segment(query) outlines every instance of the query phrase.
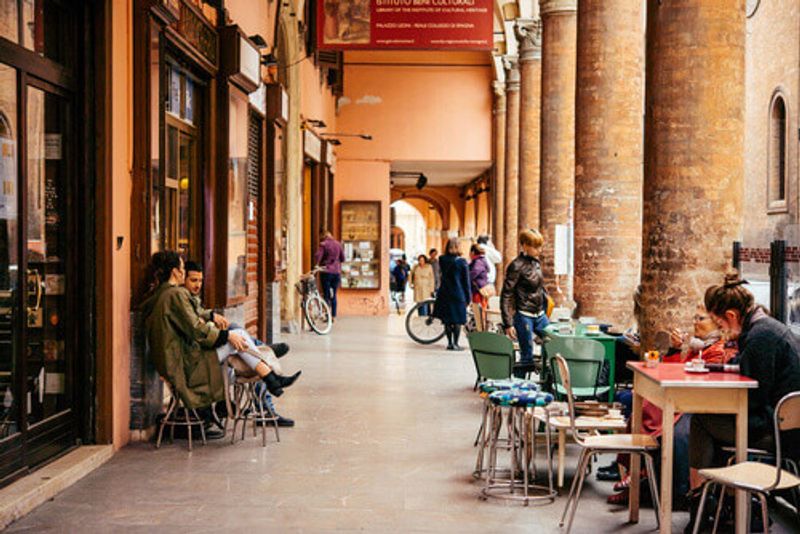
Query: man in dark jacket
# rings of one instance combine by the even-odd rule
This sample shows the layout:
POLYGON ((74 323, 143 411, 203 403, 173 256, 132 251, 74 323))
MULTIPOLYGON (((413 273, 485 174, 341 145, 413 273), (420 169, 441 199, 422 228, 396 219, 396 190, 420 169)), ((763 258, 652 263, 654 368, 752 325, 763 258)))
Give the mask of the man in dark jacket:
MULTIPOLYGON (((543 275, 539 258, 543 244, 543 238, 539 232, 534 230, 520 231, 519 240, 523 252, 507 266, 501 297, 501 312, 504 329, 510 338, 519 340, 520 350, 520 363, 529 364, 533 362, 533 334, 544 336, 544 329, 550 324, 546 315, 547 297, 543 282, 543 275)), ((525 376, 522 368, 516 375, 525 376)))

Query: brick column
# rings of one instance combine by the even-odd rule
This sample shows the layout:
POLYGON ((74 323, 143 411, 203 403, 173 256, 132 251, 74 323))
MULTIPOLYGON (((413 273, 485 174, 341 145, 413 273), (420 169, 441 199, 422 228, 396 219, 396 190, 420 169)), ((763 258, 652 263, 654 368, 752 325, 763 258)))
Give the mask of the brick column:
POLYGON ((519 162, 519 228, 539 228, 540 192, 540 140, 541 72, 541 20, 536 20, 518 20, 515 28, 520 45, 519 59, 520 71, 520 131, 519 162))
POLYGON ((507 106, 506 119, 506 136, 504 226, 503 256, 506 263, 518 253, 517 237, 518 233, 518 187, 519 147, 520 133, 519 128, 520 90, 520 77, 516 57, 504 59, 506 70, 506 102, 507 106))
POLYGON ((493 185, 491 189, 492 201, 492 214, 491 229, 492 239, 498 248, 503 248, 504 223, 505 183, 506 119, 506 102, 505 83, 500 81, 494 81, 492 85, 494 96, 493 121, 493 150, 494 162, 493 185))
POLYGON ((639 0, 578 0, 577 67, 575 134, 574 290, 580 313, 627 327, 632 319, 632 296, 638 284, 641 259, 641 210, 643 143, 644 41, 643 14, 644 4, 639 0))
MULTIPOLYGON (((557 224, 571 224, 574 194, 575 104, 576 38, 577 22, 576 18, 577 0, 540 0, 540 14, 543 25, 541 92, 541 186, 540 229, 545 239, 543 255, 543 268, 546 284, 552 293, 555 285, 554 266, 554 250, 555 228, 557 224)), ((570 277, 563 275, 560 279, 563 296, 568 300, 572 298, 572 283, 570 277)), ((557 304, 560 299, 555 295, 557 304)))
POLYGON ((652 348, 656 330, 674 327, 689 328, 695 304, 702 300, 704 290, 712 283, 719 283, 725 269, 731 262, 732 242, 741 236, 743 210, 744 156, 745 19, 744 0, 672 0, 660 4, 653 0, 648 2, 644 189, 643 202, 643 250, 642 273, 643 297, 643 348, 652 348))

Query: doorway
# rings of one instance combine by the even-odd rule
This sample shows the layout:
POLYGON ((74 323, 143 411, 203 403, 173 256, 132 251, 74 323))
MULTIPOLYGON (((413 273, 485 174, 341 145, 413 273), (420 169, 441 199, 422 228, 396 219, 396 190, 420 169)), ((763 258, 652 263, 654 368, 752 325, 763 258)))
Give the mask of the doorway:
POLYGON ((79 396, 84 385, 76 371, 79 367, 77 345, 78 317, 77 248, 71 238, 77 234, 77 209, 74 174, 73 95, 63 88, 29 74, 19 65, 0 63, 0 208, 0 398, 0 485, 76 445, 80 420, 79 396))

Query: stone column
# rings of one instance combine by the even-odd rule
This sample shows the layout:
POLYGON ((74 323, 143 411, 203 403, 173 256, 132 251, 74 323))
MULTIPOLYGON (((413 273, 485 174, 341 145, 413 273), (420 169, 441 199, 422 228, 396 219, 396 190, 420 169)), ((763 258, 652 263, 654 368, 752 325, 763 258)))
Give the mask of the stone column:
POLYGON ((492 218, 491 229, 492 239, 498 248, 503 248, 504 224, 505 182, 506 116, 506 102, 505 83, 500 81, 494 81, 492 85, 494 94, 493 125, 494 136, 493 140, 494 164, 493 185, 491 189, 492 201, 492 218))
POLYGON ((518 253, 517 237, 518 233, 518 187, 519 147, 520 133, 519 128, 520 90, 520 78, 517 57, 505 58, 506 74, 506 102, 507 106, 506 119, 506 136, 504 226, 503 256, 506 263, 518 253))
POLYGON ((643 4, 640 0, 578 0, 575 150, 574 291, 581 315, 594 316, 624 327, 630 325, 633 311, 632 296, 638 284, 641 259, 641 211, 643 142, 644 47, 643 4))
POLYGON ((520 111, 519 182, 519 228, 539 228, 540 194, 540 142, 541 70, 541 20, 518 20, 515 28, 520 45, 519 59, 520 69, 520 111))
POLYGON ((543 26, 541 92, 541 186, 540 230, 545 239, 543 255, 543 269, 546 283, 557 302, 572 299, 572 286, 571 277, 562 275, 559 279, 562 296, 555 291, 554 256, 555 229, 558 224, 571 225, 574 194, 574 138, 577 7, 577 0, 540 0, 540 14, 543 26))
POLYGON ((740 237, 743 222, 745 67, 745 0, 672 0, 662 3, 648 1, 644 188, 643 203, 643 257, 642 261, 643 309, 643 348, 651 349, 658 329, 678 327, 689 330, 691 316, 709 284, 721 282, 725 268, 731 264, 732 242, 740 237))

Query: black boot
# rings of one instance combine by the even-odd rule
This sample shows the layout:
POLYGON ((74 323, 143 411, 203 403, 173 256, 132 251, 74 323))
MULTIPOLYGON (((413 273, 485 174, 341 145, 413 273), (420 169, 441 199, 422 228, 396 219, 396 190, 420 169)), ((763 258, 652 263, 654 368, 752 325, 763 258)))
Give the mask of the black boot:
POLYGON ((461 331, 461 325, 452 325, 452 332, 453 346, 452 350, 458 351, 462 351, 464 349, 458 345, 458 343, 461 331))
POLYGON ((451 325, 447 324, 445 326, 445 332, 448 342, 447 349, 445 350, 454 350, 453 337, 453 330, 451 325))
POLYGON ((303 371, 297 371, 296 373, 288 377, 279 375, 278 374, 277 378, 282 388, 286 388, 290 386, 298 379, 302 372, 303 371))
POLYGON ((269 346, 272 350, 277 358, 280 358, 289 352, 289 348, 288 344, 284 343, 276 343, 274 344, 270 344, 269 346))
POLYGON ((280 397, 283 393, 283 388, 278 376, 275 372, 271 372, 261 379, 266 385, 269 392, 276 397, 280 397))

